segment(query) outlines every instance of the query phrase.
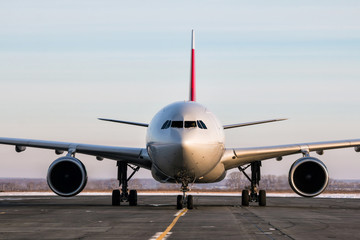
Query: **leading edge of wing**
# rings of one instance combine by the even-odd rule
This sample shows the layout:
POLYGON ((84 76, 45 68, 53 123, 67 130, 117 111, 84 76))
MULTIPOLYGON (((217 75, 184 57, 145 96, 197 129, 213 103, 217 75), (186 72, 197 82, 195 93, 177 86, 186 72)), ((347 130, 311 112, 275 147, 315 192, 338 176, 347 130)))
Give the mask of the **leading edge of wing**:
POLYGON ((241 127, 254 125, 267 123, 281 121, 288 120, 287 118, 283 118, 281 119, 276 119, 266 120, 250 122, 234 124, 228 125, 224 125, 223 128, 226 129, 241 127))
MULTIPOLYGON (((240 166, 249 163, 256 161, 260 161, 299 153, 304 153, 314 151, 318 151, 320 154, 324 150, 353 147, 360 147, 360 139, 353 139, 351 140, 346 140, 330 141, 309 143, 291 144, 287 145, 271 146, 262 147, 244 148, 240 148, 226 149, 225 153, 221 161, 224 165, 226 170, 240 166)), ((360 149, 355 149, 356 151, 360 150, 360 149)))
POLYGON ((0 140, 0 144, 12 145, 20 147, 30 147, 46 149, 51 149, 61 151, 71 151, 77 153, 85 154, 103 158, 107 158, 109 159, 123 161, 145 168, 150 169, 151 167, 151 161, 147 153, 146 149, 140 148, 121 147, 111 146, 95 145, 78 143, 74 143, 51 141, 37 140, 29 139, 7 138, 2 137, 0 140))

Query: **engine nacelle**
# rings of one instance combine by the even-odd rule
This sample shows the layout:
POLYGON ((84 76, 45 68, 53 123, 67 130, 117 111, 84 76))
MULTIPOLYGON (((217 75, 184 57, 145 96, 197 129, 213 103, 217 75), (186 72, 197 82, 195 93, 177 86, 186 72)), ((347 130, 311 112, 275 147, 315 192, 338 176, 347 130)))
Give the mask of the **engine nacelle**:
POLYGON ((294 162, 291 167, 289 173, 289 183, 294 192, 304 197, 313 197, 318 195, 322 193, 326 188, 328 184, 329 180, 329 176, 328 171, 326 167, 323 162, 316 158, 310 157, 303 157, 294 162))
POLYGON ((50 166, 48 170, 47 178, 47 182, 49 186, 53 192, 60 196, 66 197, 70 197, 75 195, 79 193, 83 190, 86 185, 87 181, 87 173, 85 167, 81 161, 73 157, 61 157, 54 161, 50 166))

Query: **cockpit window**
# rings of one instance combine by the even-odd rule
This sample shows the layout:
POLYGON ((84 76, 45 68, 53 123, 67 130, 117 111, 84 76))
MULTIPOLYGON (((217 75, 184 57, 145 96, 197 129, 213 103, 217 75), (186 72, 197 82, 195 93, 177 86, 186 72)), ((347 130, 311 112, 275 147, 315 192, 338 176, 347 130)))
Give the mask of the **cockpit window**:
POLYGON ((197 121, 199 128, 203 129, 207 129, 206 125, 205 124, 202 120, 199 120, 197 121))
POLYGON ((195 128, 196 126, 196 122, 194 121, 185 121, 185 128, 195 128))
POLYGON ((198 127, 201 129, 207 129, 206 125, 205 124, 202 120, 192 121, 184 121, 186 122, 180 121, 176 121, 166 120, 162 126, 161 129, 168 129, 169 127, 174 128, 194 128, 198 127))
POLYGON ((163 125, 161 128, 162 129, 166 129, 170 127, 171 123, 170 119, 169 121, 168 119, 163 125))
POLYGON ((183 128, 183 121, 172 121, 171 123, 171 127, 174 128, 183 128))

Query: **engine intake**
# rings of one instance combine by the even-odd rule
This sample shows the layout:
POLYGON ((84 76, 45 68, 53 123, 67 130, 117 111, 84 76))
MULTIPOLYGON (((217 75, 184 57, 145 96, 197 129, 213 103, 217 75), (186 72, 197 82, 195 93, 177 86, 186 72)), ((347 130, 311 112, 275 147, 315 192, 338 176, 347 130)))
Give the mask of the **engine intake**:
POLYGON ((76 195, 82 191, 86 185, 87 181, 87 175, 85 167, 81 161, 73 157, 61 157, 54 161, 50 166, 48 170, 47 179, 48 184, 51 190, 55 193, 60 196, 66 197, 70 197, 76 195))
POLYGON ((294 192, 302 196, 307 197, 313 197, 318 195, 322 193, 326 188, 328 184, 329 180, 329 176, 328 171, 326 167, 323 162, 316 158, 310 157, 303 157, 294 162, 291 167, 289 173, 289 183, 294 192))

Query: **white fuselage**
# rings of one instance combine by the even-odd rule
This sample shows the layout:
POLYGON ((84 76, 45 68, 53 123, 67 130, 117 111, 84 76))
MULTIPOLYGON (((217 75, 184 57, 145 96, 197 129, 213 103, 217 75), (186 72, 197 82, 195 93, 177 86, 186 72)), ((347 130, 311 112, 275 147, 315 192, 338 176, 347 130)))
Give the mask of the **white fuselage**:
POLYGON ((224 152, 224 136, 223 127, 216 117, 203 106, 195 102, 188 101, 176 102, 165 107, 156 114, 149 125, 147 133, 146 144, 148 153, 153 163, 152 174, 156 180, 164 182, 184 182, 188 183, 195 182, 210 182, 219 181, 223 179, 225 175, 225 170, 220 160, 224 152))

